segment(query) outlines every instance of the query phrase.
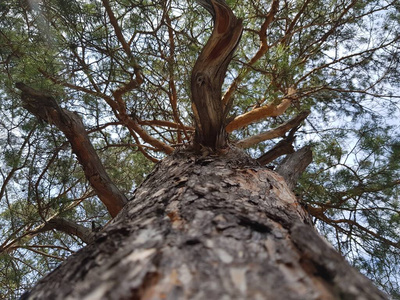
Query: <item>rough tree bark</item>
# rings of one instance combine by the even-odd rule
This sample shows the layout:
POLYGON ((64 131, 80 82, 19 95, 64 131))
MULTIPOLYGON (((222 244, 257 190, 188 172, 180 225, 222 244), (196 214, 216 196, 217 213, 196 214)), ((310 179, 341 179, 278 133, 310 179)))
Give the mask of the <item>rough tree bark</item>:
POLYGON ((24 299, 243 299, 386 299, 384 295, 367 279, 350 266, 330 245, 321 238, 309 223, 308 215, 299 204, 281 177, 274 172, 262 167, 237 150, 232 150, 226 155, 202 157, 188 151, 181 150, 158 164, 153 172, 137 190, 133 198, 113 221, 97 235, 95 241, 71 257, 38 284, 24 299))

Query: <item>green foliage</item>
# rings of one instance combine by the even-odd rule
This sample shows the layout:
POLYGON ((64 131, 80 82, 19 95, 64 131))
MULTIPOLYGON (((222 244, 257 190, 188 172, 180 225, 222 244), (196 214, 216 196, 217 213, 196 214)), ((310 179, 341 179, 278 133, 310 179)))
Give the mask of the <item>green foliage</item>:
POLYGON ((400 226, 398 196, 400 192, 399 185, 398 145, 397 134, 391 126, 385 127, 367 122, 354 131, 333 130, 330 135, 336 137, 334 142, 324 140, 325 135, 317 145, 314 152, 315 158, 313 164, 307 173, 303 174, 298 191, 304 201, 315 208, 319 207, 324 210, 325 217, 317 215, 315 220, 318 227, 347 258, 364 273, 372 279, 395 298, 398 287, 400 274, 398 268, 400 251, 397 244, 400 226), (352 141, 348 146, 339 140, 352 141))

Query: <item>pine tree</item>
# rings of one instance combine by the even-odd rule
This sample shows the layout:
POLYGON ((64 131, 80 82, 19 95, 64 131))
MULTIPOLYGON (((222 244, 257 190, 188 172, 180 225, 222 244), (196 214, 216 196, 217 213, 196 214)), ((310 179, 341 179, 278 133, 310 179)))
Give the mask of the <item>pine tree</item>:
POLYGON ((234 1, 214 0, 193 2, 163 1, 27 1, 5 0, 0 4, 1 118, 1 188, 0 292, 4 298, 16 298, 62 261, 67 260, 35 287, 30 296, 39 299, 69 296, 78 299, 95 295, 105 299, 146 298, 217 298, 230 297, 304 299, 356 298, 379 299, 386 297, 353 269, 319 237, 313 227, 323 234, 348 261, 394 298, 399 298, 399 143, 398 139, 399 35, 400 8, 396 1, 234 1))

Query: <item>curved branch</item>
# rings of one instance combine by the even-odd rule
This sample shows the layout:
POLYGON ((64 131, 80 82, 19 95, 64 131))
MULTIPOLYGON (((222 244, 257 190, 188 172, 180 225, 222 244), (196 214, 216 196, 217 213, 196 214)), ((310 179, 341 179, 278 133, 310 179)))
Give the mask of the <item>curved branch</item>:
POLYGON ((136 63, 129 45, 126 41, 116 18, 111 8, 110 4, 108 0, 102 0, 103 6, 104 6, 113 28, 118 40, 122 46, 123 49, 131 61, 135 70, 135 74, 138 78, 138 81, 141 81, 142 79, 140 72, 140 68, 138 64, 136 63))
POLYGON ((64 133, 71 145, 74 152, 83 168, 85 175, 98 196, 107 208, 112 217, 115 217, 128 201, 124 194, 118 189, 109 177, 89 138, 82 121, 78 114, 62 109, 56 102, 54 98, 29 87, 22 83, 17 83, 16 87, 22 91, 21 98, 27 110, 39 118, 55 126, 64 133))
POLYGON ((268 28, 274 20, 277 13, 279 9, 279 0, 273 0, 271 4, 271 8, 265 17, 265 20, 260 29, 258 33, 260 40, 260 46, 258 50, 255 54, 249 61, 246 66, 241 72, 233 81, 223 96, 223 102, 225 105, 229 104, 232 100, 233 95, 240 83, 251 70, 253 65, 267 52, 270 47, 267 42, 267 30, 268 28))
POLYGON ((55 229, 63 232, 68 234, 76 236, 86 243, 93 241, 94 235, 93 231, 83 226, 66 219, 62 218, 56 218, 51 219, 45 223, 42 227, 37 229, 36 232, 39 233, 55 229))
POLYGON ((214 28, 211 36, 199 56, 192 71, 191 79, 192 107, 194 115, 196 131, 194 141, 196 145, 201 145, 215 149, 221 148, 226 145, 227 137, 225 130, 225 120, 230 106, 225 106, 221 98, 221 88, 224 80, 227 67, 240 40, 243 28, 241 19, 236 18, 232 11, 224 0, 209 0, 207 1, 198 1, 201 5, 213 14, 214 20, 214 28))

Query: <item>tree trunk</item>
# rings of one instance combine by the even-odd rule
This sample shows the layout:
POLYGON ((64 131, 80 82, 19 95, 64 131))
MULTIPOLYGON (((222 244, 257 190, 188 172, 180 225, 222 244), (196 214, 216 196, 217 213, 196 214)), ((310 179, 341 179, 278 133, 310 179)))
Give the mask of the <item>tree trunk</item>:
POLYGON ((371 282, 353 268, 328 244, 321 238, 310 224, 308 215, 299 204, 281 177, 274 172, 260 166, 240 151, 233 149, 223 156, 197 156, 188 150, 181 150, 163 160, 136 191, 134 196, 117 217, 97 235, 96 240, 71 257, 41 281, 24 299, 213 299, 383 299, 387 298, 371 282))

